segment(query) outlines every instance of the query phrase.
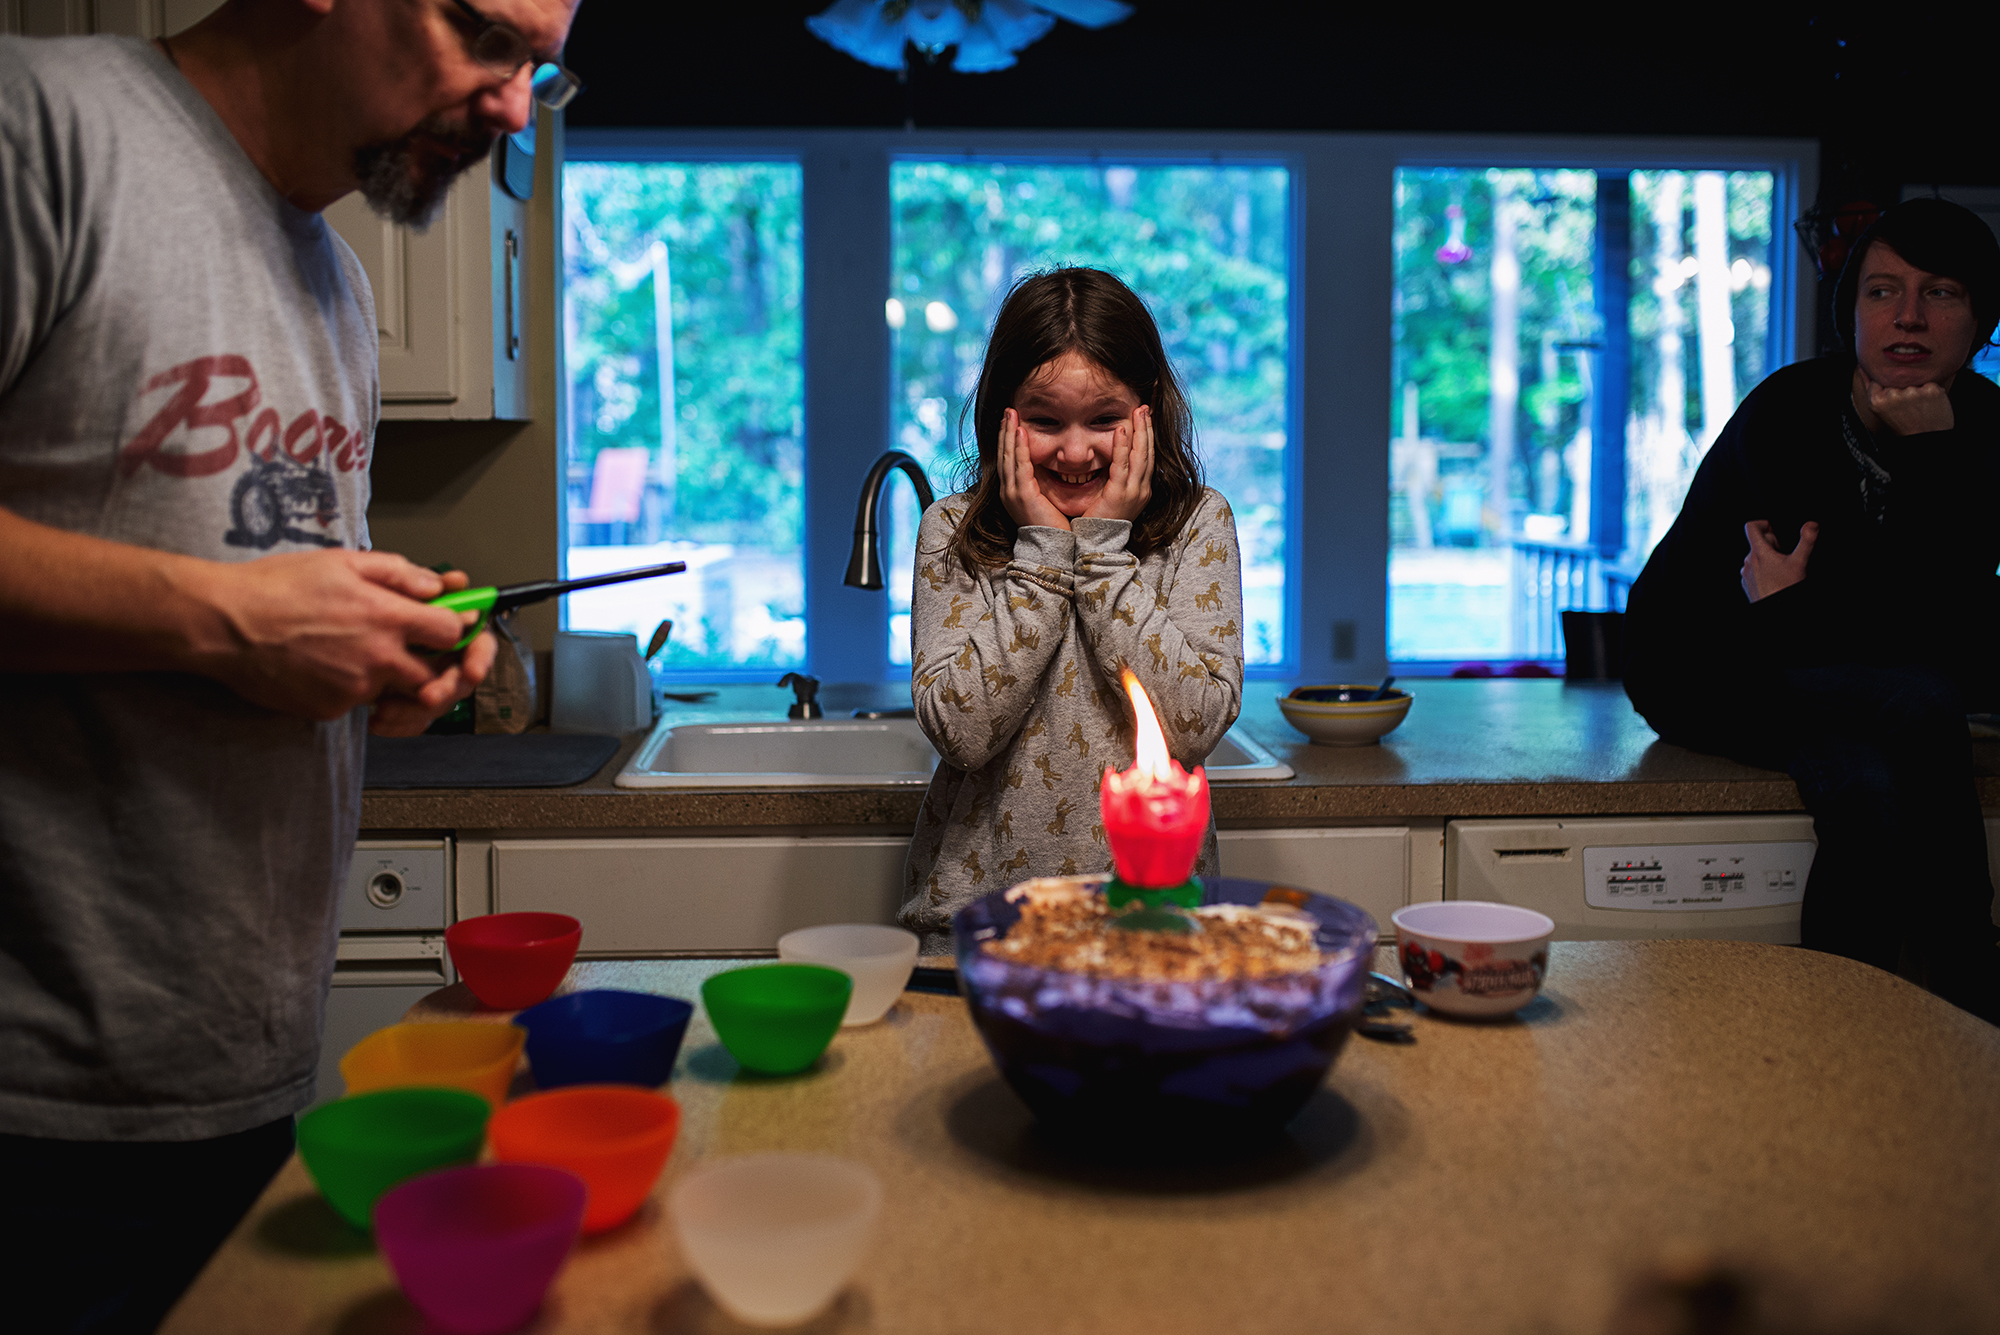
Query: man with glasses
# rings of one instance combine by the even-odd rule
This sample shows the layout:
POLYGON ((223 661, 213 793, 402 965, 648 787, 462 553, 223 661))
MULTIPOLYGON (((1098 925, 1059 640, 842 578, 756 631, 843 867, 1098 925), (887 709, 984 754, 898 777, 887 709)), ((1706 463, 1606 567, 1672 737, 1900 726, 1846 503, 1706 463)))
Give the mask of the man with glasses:
POLYGON ((0 1263, 11 1330, 152 1330, 292 1149, 292 1116, 312 1098, 338 903, 357 829, 364 731, 413 734, 473 689, 493 658, 490 636, 452 657, 459 617, 426 605, 447 583, 397 556, 367 550, 367 474, 378 410, 377 325, 363 270, 318 212, 356 189, 385 217, 420 225, 499 136, 524 127, 534 98, 559 107, 581 87, 559 62, 573 0, 233 0, 196 27, 151 45, 120 38, 0 39, 0 1184, 0 1263), (275 473, 310 503, 257 513, 258 479, 275 473))

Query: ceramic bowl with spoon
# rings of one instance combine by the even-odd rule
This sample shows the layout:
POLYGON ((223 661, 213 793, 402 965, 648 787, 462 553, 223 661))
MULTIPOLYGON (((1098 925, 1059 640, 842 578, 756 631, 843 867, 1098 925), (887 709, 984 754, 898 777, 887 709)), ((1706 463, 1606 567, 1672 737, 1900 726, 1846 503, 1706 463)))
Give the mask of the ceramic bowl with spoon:
POLYGON ((1278 699, 1279 708, 1288 722, 1316 744, 1334 746, 1361 746, 1373 744, 1400 725, 1414 700, 1410 692, 1381 685, 1337 684, 1299 687, 1278 699))

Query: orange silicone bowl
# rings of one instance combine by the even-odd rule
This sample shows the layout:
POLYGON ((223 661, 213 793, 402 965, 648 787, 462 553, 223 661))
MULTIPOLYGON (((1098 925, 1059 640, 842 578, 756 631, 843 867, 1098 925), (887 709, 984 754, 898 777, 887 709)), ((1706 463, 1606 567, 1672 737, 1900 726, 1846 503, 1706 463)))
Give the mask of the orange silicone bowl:
POLYGON ((450 955, 466 985, 484 1005, 497 1009, 520 1010, 548 999, 564 979, 581 943, 581 923, 568 915, 544 912, 509 912, 464 919, 452 925, 445 934, 450 955))
POLYGON ((461 1021, 432 1023, 401 1023, 376 1031, 349 1050, 341 1060, 340 1069, 350 1095, 386 1088, 421 1086, 461 1088, 482 1096, 496 1108, 504 1103, 519 1063, 527 1031, 511 1024, 461 1021))
POLYGON ((609 1230, 631 1217, 650 1193, 671 1150, 681 1118, 678 1104, 670 1097, 630 1085, 580 1085, 525 1096, 495 1113, 488 1126, 489 1140, 497 1161, 538 1164, 565 1169, 583 1179, 589 1191, 582 1229, 587 1234, 609 1230))

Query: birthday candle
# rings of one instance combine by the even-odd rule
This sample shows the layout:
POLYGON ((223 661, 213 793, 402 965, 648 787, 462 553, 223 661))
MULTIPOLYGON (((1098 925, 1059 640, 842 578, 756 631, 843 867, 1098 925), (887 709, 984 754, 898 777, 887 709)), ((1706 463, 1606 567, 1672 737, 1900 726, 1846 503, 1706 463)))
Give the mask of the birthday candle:
POLYGON ((1168 754, 1164 735, 1150 700, 1136 676, 1127 668, 1122 680, 1136 712, 1135 763, 1126 771, 1105 770, 1101 790, 1101 811, 1119 879, 1133 887, 1158 888, 1177 887, 1188 880, 1206 835, 1211 807, 1205 770, 1198 766, 1191 774, 1168 754))

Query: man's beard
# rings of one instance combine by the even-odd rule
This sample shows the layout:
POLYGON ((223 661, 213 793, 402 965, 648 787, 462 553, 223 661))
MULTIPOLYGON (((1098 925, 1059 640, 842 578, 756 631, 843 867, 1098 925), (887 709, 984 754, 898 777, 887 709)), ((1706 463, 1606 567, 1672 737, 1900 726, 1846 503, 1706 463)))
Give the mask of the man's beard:
POLYGON ((463 131, 437 115, 424 121, 413 132, 393 141, 364 147, 355 151, 354 164, 362 195, 375 212, 393 222, 422 230, 432 221, 455 178, 486 158, 498 134, 463 131))

